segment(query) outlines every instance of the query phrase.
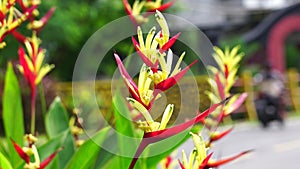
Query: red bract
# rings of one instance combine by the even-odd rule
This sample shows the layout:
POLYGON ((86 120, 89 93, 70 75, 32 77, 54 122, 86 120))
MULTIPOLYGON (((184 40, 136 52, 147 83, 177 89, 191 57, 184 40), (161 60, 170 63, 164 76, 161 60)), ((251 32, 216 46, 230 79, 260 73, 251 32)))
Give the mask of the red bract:
POLYGON ((23 151, 22 147, 19 146, 15 141, 11 139, 12 142, 15 149, 20 157, 27 163, 31 162, 30 161, 30 157, 23 151))
POLYGON ((118 66, 121 74, 130 93, 133 98, 143 105, 146 109, 150 109, 151 105, 146 105, 142 102, 139 91, 137 86, 131 77, 126 70, 121 60, 117 54, 115 53, 114 55, 118 66))
POLYGON ((179 37, 181 33, 180 32, 178 33, 174 36, 168 40, 169 41, 165 43, 159 50, 161 53, 166 51, 170 48, 172 47, 172 46, 176 41, 179 37))
POLYGON ((157 61, 154 63, 151 62, 151 60, 149 60, 147 56, 143 54, 142 50, 141 52, 139 48, 140 46, 134 37, 132 37, 132 41, 135 48, 141 58, 145 64, 149 67, 151 67, 151 69, 155 72, 157 71, 158 67, 158 61, 157 61))
POLYGON ((233 130, 233 127, 230 128, 222 132, 218 133, 214 133, 210 135, 209 142, 207 146, 208 148, 210 146, 212 142, 219 140, 224 137, 228 134, 233 130))
POLYGON ((223 159, 213 162, 211 162, 209 161, 206 166, 206 168, 214 168, 219 167, 219 166, 230 162, 240 157, 249 153, 253 151, 254 150, 248 150, 243 152, 242 152, 236 155, 223 159))
POLYGON ((166 129, 152 132, 144 133, 144 135, 140 144, 132 161, 130 165, 129 169, 133 169, 134 166, 139 157, 143 151, 148 145, 153 143, 158 142, 165 139, 180 133, 184 131, 203 120, 206 117, 212 112, 219 106, 223 104, 226 100, 222 102, 217 104, 215 104, 213 105, 202 113, 199 113, 197 116, 190 120, 176 126, 171 127, 166 129))
MULTIPOLYGON (((209 160, 213 154, 214 153, 210 153, 202 162, 200 166, 199 165, 199 169, 206 169, 207 167, 207 163, 208 165, 209 160)), ((181 168, 181 169, 185 169, 184 165, 182 164, 180 160, 178 160, 179 164, 181 168)))
POLYGON ((13 31, 17 28, 32 15, 32 12, 38 7, 35 5, 25 10, 23 14, 20 17, 16 18, 10 22, 9 23, 6 19, 7 16, 1 12, 0 15, 0 20, 2 27, 3 28, 0 28, 5 30, 1 30, 0 37, 0 43, 2 42, 6 35, 7 35, 13 31))
MULTIPOLYGON (((163 11, 167 9, 173 5, 175 1, 176 0, 170 0, 170 1, 160 5, 160 6, 148 9, 147 11, 151 12, 155 12, 156 10, 161 11, 163 11)), ((152 2, 152 0, 147 0, 147 2, 152 2)))
POLYGON ((225 100, 225 93, 224 86, 221 81, 219 73, 216 73, 215 75, 215 79, 217 86, 219 94, 219 95, 223 101, 224 98, 225 100))
POLYGON ((36 87, 35 80, 37 75, 35 74, 33 70, 30 70, 29 63, 29 61, 25 58, 27 57, 23 48, 21 46, 18 51, 19 56, 20 64, 23 68, 24 72, 23 71, 24 75, 24 76, 29 85, 31 89, 31 99, 34 100, 36 92, 36 87))
POLYGON ((43 161, 41 163, 39 169, 44 169, 53 159, 56 155, 58 153, 63 149, 61 148, 57 150, 48 157, 43 161))
POLYGON ((39 21, 33 21, 28 25, 30 25, 29 28, 30 28, 38 33, 39 32, 40 32, 43 27, 44 29, 44 27, 51 17, 55 11, 57 9, 54 7, 52 7, 39 21))
MULTIPOLYGON (((199 169, 206 169, 210 159, 213 154, 214 153, 210 153, 202 162, 200 166, 199 165, 199 169)), ((209 168, 209 167, 208 166, 208 168, 209 168)))
POLYGON ((19 43, 24 44, 24 43, 26 39, 26 37, 17 31, 15 30, 11 32, 11 33, 19 43))
POLYGON ((236 110, 243 104, 246 99, 248 95, 247 93, 242 93, 229 108, 226 113, 226 115, 228 115, 235 111, 236 110))
POLYGON ((170 88, 176 84, 187 72, 190 68, 192 66, 199 61, 197 60, 196 60, 193 62, 181 71, 175 75, 170 77, 169 77, 161 82, 155 85, 155 89, 160 89, 158 90, 164 91, 170 88))
MULTIPOLYGON (((12 142, 15 149, 20 157, 24 160, 26 164, 30 164, 30 156, 27 155, 26 152, 23 151, 22 147, 19 146, 15 141, 11 139, 12 142)), ((56 155, 56 154, 62 150, 62 148, 60 148, 57 150, 48 157, 43 161, 39 164, 39 168, 37 169, 44 169, 53 159, 56 155)))

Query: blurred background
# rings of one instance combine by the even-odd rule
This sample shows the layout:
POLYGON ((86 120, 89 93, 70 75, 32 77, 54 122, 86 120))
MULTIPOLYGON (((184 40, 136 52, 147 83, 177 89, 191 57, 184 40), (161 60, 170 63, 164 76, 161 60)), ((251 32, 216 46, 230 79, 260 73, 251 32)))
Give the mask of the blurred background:
MULTIPOLYGON (((275 161, 285 160, 295 169, 295 157, 299 157, 300 140, 299 135, 300 124, 298 119, 286 124, 286 129, 279 132, 277 128, 271 128, 268 133, 258 128, 258 125, 251 123, 257 121, 257 115, 255 103, 258 93, 258 85, 257 74, 261 71, 261 67, 264 63, 268 62, 284 76, 284 83, 286 91, 285 99, 287 115, 299 119, 300 107, 299 73, 300 69, 300 0, 176 0, 173 6, 165 12, 184 18, 192 23, 202 30, 213 44, 222 48, 240 45, 245 55, 240 68, 240 78, 233 90, 237 92, 247 92, 249 96, 244 105, 225 122, 229 123, 239 120, 252 122, 234 132, 230 140, 226 140, 222 147, 231 146, 217 151, 225 152, 221 156, 230 151, 238 152, 243 146, 247 147, 264 148, 259 150, 266 157, 261 159, 270 164, 275 161), (234 141, 240 138, 246 138, 246 142, 236 149, 232 148, 241 142, 237 141, 236 145, 234 141), (279 155, 274 158, 269 158, 274 154, 273 150, 279 155), (281 154, 290 153, 287 158, 281 154), (250 145, 260 141, 261 144, 250 145), (264 137, 269 138, 264 141, 264 137)), ((114 20, 126 15, 123 5, 121 0, 86 0, 66 1, 52 0, 43 2, 40 6, 39 10, 41 14, 46 13, 50 7, 55 6, 57 10, 41 33, 42 46, 47 49, 47 62, 55 64, 55 68, 43 82, 48 106, 56 95, 60 95, 70 112, 74 108, 72 104, 72 76, 75 63, 82 47, 90 36, 101 27, 114 20)), ((110 111, 110 102, 111 92, 109 79, 117 68, 113 55, 114 49, 124 58, 132 46, 130 37, 113 47, 112 51, 107 53, 97 74, 102 81, 97 82, 98 99, 100 109, 106 113, 110 111)), ((8 59, 18 64, 18 57, 16 48, 20 44, 9 35, 5 40, 9 45, 0 52, 0 91, 3 91, 3 81, 8 59)), ((209 87, 204 76, 198 76, 197 81, 201 98, 201 109, 206 108, 210 103, 204 93, 209 87)), ((28 103, 29 89, 20 75, 20 82, 27 91, 23 92, 23 97, 25 110, 29 110, 28 103)), ((180 96, 171 93, 178 92, 178 88, 173 88, 166 94, 169 100, 180 101, 180 96)), ((251 168, 275 168, 281 165, 250 166, 251 160, 246 164, 251 168)), ((82 92, 82 102, 88 104, 89 93, 82 92)), ((229 168, 247 168, 240 164, 230 166, 229 168)), ((87 104, 83 104, 82 110, 92 111, 87 104)), ((27 30, 24 26, 20 31, 26 34, 27 30)), ((180 110, 180 103, 175 103, 175 107, 180 110)), ((0 121, 0 136, 3 129, 0 121)), ((192 69, 200 70, 200 66, 192 69)), ((287 168, 284 163, 281 168, 287 168)), ((181 25, 174 25, 180 29, 181 25)), ((102 40, 105 47, 106 40, 102 40)), ((258 159, 257 163, 264 163, 258 159)), ((132 4, 134 0, 128 0, 132 4)))

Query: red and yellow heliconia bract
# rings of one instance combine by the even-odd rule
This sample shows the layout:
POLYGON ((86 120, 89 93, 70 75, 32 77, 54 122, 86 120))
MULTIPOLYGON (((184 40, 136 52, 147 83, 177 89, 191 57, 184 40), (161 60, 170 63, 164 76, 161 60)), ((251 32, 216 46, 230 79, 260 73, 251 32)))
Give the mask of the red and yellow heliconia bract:
POLYGON ((23 74, 31 89, 31 95, 32 99, 34 99, 36 92, 36 87, 41 81, 44 76, 54 68, 54 65, 44 64, 43 63, 45 56, 45 50, 40 47, 39 46, 41 42, 37 37, 35 33, 34 32, 32 38, 27 38, 24 43, 26 48, 27 53, 22 47, 19 48, 18 53, 19 55, 20 65, 18 65, 19 71, 23 74))
POLYGON ((208 148, 205 142, 201 136, 197 134, 191 133, 190 133, 192 137, 195 147, 195 148, 190 154, 188 159, 187 156, 183 149, 182 154, 182 161, 179 161, 179 166, 180 164, 181 169, 196 169, 194 168, 201 169, 206 169, 218 167, 221 165, 228 163, 242 156, 247 154, 253 150, 247 150, 233 156, 229 157, 219 160, 212 160, 212 157, 213 153, 210 153, 207 155, 208 148))
POLYGON ((0 32, 0 49, 6 46, 4 39, 8 34, 12 34, 19 42, 23 44, 26 39, 27 38, 16 30, 21 24, 22 24, 26 21, 29 21, 27 28, 36 32, 40 32, 41 30, 46 24, 55 11, 54 7, 50 8, 50 9, 41 19, 37 20, 35 18, 38 14, 37 8, 40 3, 40 1, 15 0, 0 0, 0 27, 1 25, 0 32), (18 9, 17 6, 21 8, 22 9, 18 9))
POLYGON ((123 4, 126 12, 129 17, 134 25, 135 26, 137 26, 142 24, 148 21, 148 17, 149 13, 144 13, 143 15, 143 12, 148 12, 163 11, 167 9, 172 6, 175 1, 176 0, 171 0, 163 4, 162 5, 162 0, 157 0, 153 1, 151 0, 143 1, 135 0, 132 6, 129 4, 128 0, 123 0, 123 4))
POLYGON ((37 138, 30 134, 26 134, 28 135, 25 135, 26 141, 28 141, 28 138, 32 140, 28 142, 28 147, 22 147, 18 145, 15 141, 11 139, 13 145, 16 151, 21 158, 25 161, 25 165, 24 168, 33 169, 43 169, 53 160, 57 153, 61 151, 63 149, 61 148, 60 148, 54 152, 49 156, 41 162, 40 159, 40 157, 37 148, 34 143, 37 139, 37 138), (33 156, 34 162, 31 161, 31 156, 33 156))

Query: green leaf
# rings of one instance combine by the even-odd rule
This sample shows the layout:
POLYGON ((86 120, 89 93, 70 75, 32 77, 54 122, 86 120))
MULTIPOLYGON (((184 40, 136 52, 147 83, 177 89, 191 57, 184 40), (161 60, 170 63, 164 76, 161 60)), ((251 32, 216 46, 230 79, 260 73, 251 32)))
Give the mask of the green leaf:
POLYGON ((67 112, 63 106, 59 97, 56 97, 52 104, 51 105, 47 114, 46 113, 45 122, 46 131, 49 137, 49 138, 53 138, 58 135, 62 132, 69 128, 69 124, 67 112))
POLYGON ((50 164, 45 168, 48 169, 58 169, 63 168, 72 157, 75 151, 74 147, 74 143, 72 134, 71 134, 70 130, 66 130, 66 131, 60 133, 59 135, 52 139, 48 141, 38 149, 40 156, 41 160, 43 160, 45 159, 55 151, 61 147, 65 148, 60 152, 57 155, 51 164, 50 164))
MULTIPOLYGON (((50 155, 56 150, 60 147, 62 147, 63 144, 67 136, 70 133, 67 129, 66 131, 48 141, 40 147, 39 146, 38 150, 40 157, 41 161, 45 159, 50 155)), ((54 169, 58 168, 58 163, 56 162, 55 166, 53 161, 51 165, 51 163, 45 168, 50 168, 54 169)), ((56 157, 55 159, 57 159, 56 157)))
POLYGON ((124 168, 128 168, 132 159, 128 157, 134 157, 137 148, 140 140, 141 140, 141 137, 138 137, 138 133, 135 132, 134 128, 133 123, 130 116, 130 112, 124 99, 120 94, 121 93, 117 92, 113 99, 114 118, 115 120, 115 128, 117 136, 117 143, 119 151, 120 156, 119 161, 119 167, 124 168))
POLYGON ((23 112, 22 105, 20 88, 15 74, 11 63, 8 63, 7 72, 6 72, 4 88, 3 99, 3 120, 6 137, 8 143, 9 151, 9 159, 14 168, 16 167, 18 163, 20 163, 21 159, 15 150, 10 140, 11 139, 12 139, 18 144, 22 146, 23 145, 24 129, 23 112))
POLYGON ((75 142, 69 128, 69 121, 67 112, 63 106, 59 97, 56 97, 50 107, 48 112, 45 117, 45 124, 47 133, 49 137, 50 138, 54 138, 58 136, 63 132, 68 131, 69 134, 68 134, 64 140, 64 143, 60 146, 64 146, 64 150, 59 153, 58 156, 56 163, 60 166, 57 168, 64 168, 69 161, 72 157, 75 152, 75 142))
POLYGON ((0 168, 7 169, 13 169, 10 163, 9 162, 1 152, 0 153, 0 168))
POLYGON ((87 140, 84 144, 80 146, 78 150, 68 164, 66 168, 67 169, 89 169, 95 161, 97 157, 98 153, 101 148, 100 146, 103 142, 105 139, 110 127, 106 127, 94 135, 91 139, 87 140))

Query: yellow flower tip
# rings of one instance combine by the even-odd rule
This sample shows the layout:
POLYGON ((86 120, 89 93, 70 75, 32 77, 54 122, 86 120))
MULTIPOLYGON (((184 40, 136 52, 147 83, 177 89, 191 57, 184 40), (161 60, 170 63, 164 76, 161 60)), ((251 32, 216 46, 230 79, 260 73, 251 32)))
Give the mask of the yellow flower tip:
POLYGON ((166 108, 163 114, 163 115, 159 129, 160 130, 161 130, 165 129, 172 115, 174 109, 174 105, 173 104, 169 104, 166 108))
POLYGON ((197 151, 197 157, 196 157, 197 159, 200 163, 205 159, 207 155, 206 154, 206 146, 205 142, 201 136, 197 134, 195 134, 191 132, 190 132, 193 141, 197 151))
POLYGON ((30 162, 29 164, 25 164, 24 169, 36 169, 40 168, 40 165, 36 163, 32 163, 30 162))
POLYGON ((35 153, 33 151, 32 148, 26 147, 22 147, 22 150, 29 156, 30 156, 35 153))
POLYGON ((218 131, 214 131, 216 132, 212 132, 208 135, 211 137, 215 137, 219 135, 221 133, 218 131))
POLYGON ((41 4, 41 1, 39 0, 29 0, 27 4, 31 6, 37 5, 41 4))
POLYGON ((33 9, 32 15, 34 16, 38 16, 39 14, 39 12, 36 8, 34 11, 33 9))
POLYGON ((160 124, 159 122, 149 121, 139 121, 138 123, 137 121, 138 127, 139 128, 143 130, 143 131, 147 133, 148 132, 158 131, 159 129, 160 124))
POLYGON ((38 138, 31 134, 26 134, 24 137, 25 141, 26 141, 31 144, 35 144, 33 143, 37 142, 38 138))
POLYGON ((73 110, 73 114, 78 115, 83 111, 79 108, 74 108, 73 110))
POLYGON ((16 64, 17 69, 19 70, 21 74, 24 74, 24 70, 22 66, 18 64, 17 66, 16 64))
POLYGON ((164 80, 162 74, 162 72, 160 71, 156 72, 158 73, 154 73, 153 78, 155 84, 157 84, 164 80))
POLYGON ((6 45, 6 43, 5 42, 1 42, 0 45, 0 49, 4 48, 6 45))
POLYGON ((136 14, 137 15, 133 15, 136 21, 139 25, 146 23, 150 20, 142 15, 136 14))
POLYGON ((76 143, 76 147, 78 147, 82 146, 85 142, 85 140, 76 140, 75 145, 76 143))
POLYGON ((27 25, 27 29, 38 29, 43 26, 43 22, 36 20, 34 20, 34 21, 30 23, 27 25))
POLYGON ((126 98, 130 105, 141 113, 147 122, 153 122, 153 120, 148 110, 140 103, 134 99, 132 98, 126 98))
POLYGON ((144 6, 148 9, 152 10, 155 9, 159 8, 161 5, 162 4, 155 2, 150 1, 146 2, 144 6))
POLYGON ((75 135, 79 135, 83 134, 83 129, 76 126, 71 126, 71 130, 70 128, 72 134, 75 135))

